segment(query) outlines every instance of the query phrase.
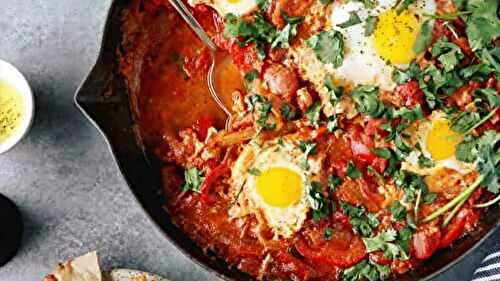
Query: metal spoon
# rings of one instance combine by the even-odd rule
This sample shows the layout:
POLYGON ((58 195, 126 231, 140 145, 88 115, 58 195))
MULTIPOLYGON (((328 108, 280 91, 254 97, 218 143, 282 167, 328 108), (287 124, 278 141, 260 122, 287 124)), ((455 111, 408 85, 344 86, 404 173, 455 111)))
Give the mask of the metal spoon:
POLYGON ((202 27, 181 0, 169 0, 170 4, 174 7, 181 16, 196 34, 199 38, 210 51, 212 60, 212 63, 209 69, 207 78, 209 90, 212 97, 217 104, 224 112, 227 116, 225 124, 227 130, 231 121, 232 113, 224 104, 218 95, 215 88, 214 75, 216 60, 215 61, 216 55, 217 47, 207 34, 202 27))

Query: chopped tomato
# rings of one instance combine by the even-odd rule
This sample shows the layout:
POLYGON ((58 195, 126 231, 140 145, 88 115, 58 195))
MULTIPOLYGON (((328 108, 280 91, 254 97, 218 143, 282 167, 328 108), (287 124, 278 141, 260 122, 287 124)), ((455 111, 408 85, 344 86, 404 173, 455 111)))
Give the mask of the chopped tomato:
POLYGON ((373 148, 374 144, 373 139, 363 132, 363 128, 359 125, 356 124, 349 126, 347 130, 350 142, 351 149, 354 156, 362 162, 362 164, 369 165, 376 158, 375 154, 371 152, 371 148, 373 148))
POLYGON ((353 234, 351 230, 348 230, 339 225, 332 230, 332 236, 326 239, 321 231, 321 237, 316 236, 308 241, 304 238, 299 238, 295 246, 298 252, 308 260, 317 263, 334 266, 349 267, 357 263, 366 257, 367 253, 362 239, 357 235, 353 234))
POLYGON ((411 243, 412 243, 412 249, 416 258, 421 259, 426 259, 432 256, 434 252, 438 249, 441 239, 441 232, 438 227, 434 226, 429 226, 431 227, 424 226, 424 228, 420 229, 413 235, 411 243))
POLYGON ((446 21, 439 19, 435 21, 433 28, 432 37, 432 41, 433 43, 437 42, 440 38, 444 37, 449 38, 453 37, 453 35, 450 29, 446 27, 445 22, 446 24, 446 21))
POLYGON ((392 262, 392 260, 384 256, 384 253, 381 251, 376 251, 378 252, 373 252, 369 254, 369 259, 374 262, 378 264, 385 265, 390 265, 392 262))
POLYGON ((471 80, 466 85, 462 86, 459 88, 451 95, 446 99, 448 105, 451 106, 457 106, 462 110, 464 110, 466 105, 467 105, 472 102, 473 98, 473 94, 475 90, 481 88, 481 84, 480 82, 471 80))
POLYGON ((387 165, 387 160, 379 157, 375 153, 371 152, 374 147, 374 142, 372 137, 374 134, 376 124, 380 124, 381 122, 372 121, 371 125, 367 125, 367 129, 363 129, 360 125, 353 125, 349 126, 348 130, 348 134, 350 142, 350 146, 353 154, 356 158, 356 162, 364 167, 370 165, 374 167, 378 173, 383 173, 387 165))
POLYGON ((345 173, 349 160, 353 158, 349 143, 341 137, 337 138, 332 136, 330 139, 328 139, 330 149, 328 151, 328 157, 327 161, 329 166, 331 170, 330 172, 336 174, 341 177, 345 177, 345 173))
POLYGON ((463 234, 468 215, 473 211, 466 207, 461 209, 444 231, 445 231, 439 245, 439 248, 445 248, 449 246, 457 239, 463 234))
POLYGON ((338 205, 337 210, 333 215, 334 220, 339 223, 343 226, 347 228, 347 229, 351 228, 351 226, 349 220, 349 216, 345 215, 344 214, 340 208, 340 205, 338 205))
POLYGON ((409 108, 413 108, 419 105, 424 106, 424 100, 425 96, 418 83, 415 79, 409 81, 396 87, 394 94, 400 97, 403 103, 403 105, 409 108))
POLYGON ((262 63, 259 60, 257 54, 256 47, 254 43, 242 47, 238 45, 237 41, 234 41, 229 49, 233 62, 241 72, 247 73, 256 68, 260 73, 262 63))
POLYGON ((196 120, 196 121, 194 125, 194 128, 197 133, 200 140, 204 142, 207 137, 209 128, 214 126, 215 124, 215 120, 213 116, 209 115, 205 115, 196 120))
POLYGON ((212 202, 213 199, 210 194, 214 183, 221 177, 230 171, 229 167, 228 167, 224 162, 207 173, 207 176, 206 176, 200 189, 201 191, 201 198, 203 202, 208 203, 212 202))

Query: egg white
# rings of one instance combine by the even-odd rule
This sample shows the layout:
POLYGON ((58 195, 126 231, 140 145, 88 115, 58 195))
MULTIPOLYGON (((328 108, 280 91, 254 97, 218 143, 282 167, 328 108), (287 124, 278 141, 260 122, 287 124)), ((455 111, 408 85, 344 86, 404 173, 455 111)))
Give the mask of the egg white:
MULTIPOLYGON (((397 0, 380 0, 374 9, 367 9, 363 3, 354 1, 346 2, 337 1, 334 5, 330 18, 331 25, 336 30, 340 31, 344 35, 345 51, 343 64, 339 67, 333 70, 336 79, 355 84, 367 84, 379 86, 382 90, 392 91, 396 85, 392 80, 391 75, 395 67, 403 69, 407 68, 408 64, 399 64, 393 65, 386 62, 377 54, 373 40, 373 36, 365 36, 364 25, 368 16, 377 16, 393 7, 397 4, 397 0), (358 24, 343 28, 339 26, 348 20, 352 11, 358 15, 362 22, 358 24)), ((423 13, 430 14, 434 14, 436 9, 435 0, 418 1, 409 8, 414 14, 418 15, 423 13)))
MULTIPOLYGON (((432 124, 433 120, 446 118, 443 112, 435 111, 431 116, 430 120, 426 120, 419 123, 416 130, 417 143, 418 143, 422 151, 417 151, 415 150, 410 153, 402 164, 402 169, 424 176, 434 174, 439 170, 446 168, 453 170, 461 174, 467 174, 475 170, 475 165, 471 163, 467 163, 459 160, 453 155, 449 158, 437 161, 433 159, 431 154, 427 148, 427 137, 432 128, 432 124), (419 155, 422 155, 431 160, 435 166, 428 168, 419 167, 418 161, 419 155)), ((408 133, 412 135, 412 132, 408 133)))
POLYGON ((310 168, 306 171, 300 166, 304 156, 297 146, 297 143, 287 140, 283 141, 282 144, 278 144, 277 140, 272 140, 259 145, 252 143, 246 145, 232 168, 232 180, 233 192, 237 198, 237 202, 232 207, 229 212, 230 216, 234 218, 243 217, 250 214, 254 214, 259 222, 259 223, 264 224, 273 231, 275 240, 279 237, 287 239, 301 228, 307 216, 309 205, 307 200, 308 188, 313 180, 319 178, 320 168, 320 161, 309 159, 310 168), (256 182, 256 176, 249 173, 249 169, 253 168, 263 171, 278 167, 288 169, 300 175, 302 183, 302 192, 299 202, 293 205, 283 208, 271 206, 266 203, 257 191, 256 182))
POLYGON ((232 14, 239 16, 243 15, 248 14, 255 10, 258 6, 255 0, 239 0, 235 1, 235 0, 231 1, 227 0, 188 0, 188 3, 193 7, 197 5, 203 4, 207 5, 211 7, 218 12, 219 15, 224 16, 231 13, 232 14))

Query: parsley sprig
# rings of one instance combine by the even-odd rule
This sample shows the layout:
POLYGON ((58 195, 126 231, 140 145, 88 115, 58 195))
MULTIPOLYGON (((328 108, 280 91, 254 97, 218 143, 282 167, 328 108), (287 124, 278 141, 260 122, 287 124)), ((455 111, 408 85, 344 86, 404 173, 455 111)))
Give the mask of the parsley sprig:
POLYGON ((451 211, 445 219, 442 226, 446 226, 465 203, 476 189, 480 186, 485 186, 487 190, 495 194, 499 194, 500 180, 500 149, 498 145, 500 142, 500 133, 493 131, 487 131, 476 144, 474 152, 475 162, 479 176, 473 183, 460 194, 448 203, 431 214, 422 221, 425 223, 433 220, 447 212, 451 209, 451 211))
POLYGON ((200 188, 204 180, 204 177, 203 177, 201 172, 195 167, 194 167, 184 171, 184 176, 185 182, 183 186, 182 187, 182 192, 186 192, 190 190, 200 193, 200 188))

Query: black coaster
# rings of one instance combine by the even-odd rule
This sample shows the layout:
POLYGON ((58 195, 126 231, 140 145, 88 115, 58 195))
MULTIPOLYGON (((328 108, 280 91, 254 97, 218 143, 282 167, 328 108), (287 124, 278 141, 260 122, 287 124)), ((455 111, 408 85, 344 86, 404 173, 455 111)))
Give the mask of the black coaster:
POLYGON ((18 209, 14 203, 9 199, 1 194, 0 195, 0 263, 0 267, 4 265, 14 257, 20 245, 22 237, 23 228, 23 224, 21 215, 18 209))

